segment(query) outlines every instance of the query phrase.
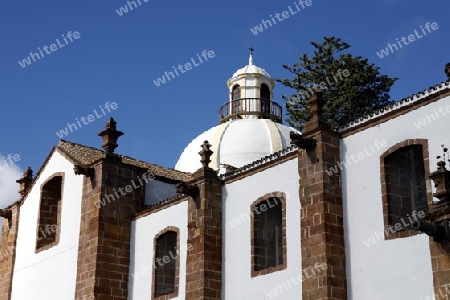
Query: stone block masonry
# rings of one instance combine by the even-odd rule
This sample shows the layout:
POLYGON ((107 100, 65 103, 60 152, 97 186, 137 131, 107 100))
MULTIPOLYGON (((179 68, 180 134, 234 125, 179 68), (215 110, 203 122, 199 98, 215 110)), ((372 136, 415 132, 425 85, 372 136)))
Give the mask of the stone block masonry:
POLYGON ((16 204, 11 207, 11 214, 9 218, 4 218, 3 220, 2 239, 0 243, 0 300, 9 300, 11 296, 12 292, 12 287, 13 273, 16 254, 16 247, 20 209, 20 205, 16 204))
POLYGON ((192 250, 188 252, 186 270, 186 300, 221 300, 222 284, 222 185, 215 171, 207 167, 200 169, 194 173, 194 181, 191 183, 195 185, 199 188, 199 194, 194 198, 189 199, 188 206, 188 244, 192 245, 192 250))
POLYGON ((93 166, 95 175, 91 178, 85 176, 83 184, 82 206, 79 242, 77 275, 75 299, 93 296, 98 300, 109 299, 126 300, 128 296, 128 285, 130 258, 131 221, 137 212, 143 209, 145 188, 136 188, 120 197, 120 201, 115 201, 103 206, 98 206, 94 204, 106 195, 112 194, 117 187, 124 187, 137 178, 142 176, 147 170, 122 163, 121 158, 113 154, 107 154, 103 159, 93 166))
POLYGON ((301 249, 302 269, 306 269, 316 264, 324 263, 329 267, 316 277, 306 278, 302 283, 302 299, 306 300, 327 299, 347 299, 347 292, 344 235, 343 220, 342 195, 340 184, 327 173, 327 169, 337 163, 340 157, 339 140, 339 133, 333 130, 324 120, 322 116, 322 111, 325 100, 321 98, 320 94, 316 94, 308 100, 311 110, 311 118, 306 124, 302 135, 302 139, 314 139, 316 143, 315 147, 309 150, 301 149, 301 143, 299 143, 299 169, 300 185, 299 194, 301 202, 301 249))

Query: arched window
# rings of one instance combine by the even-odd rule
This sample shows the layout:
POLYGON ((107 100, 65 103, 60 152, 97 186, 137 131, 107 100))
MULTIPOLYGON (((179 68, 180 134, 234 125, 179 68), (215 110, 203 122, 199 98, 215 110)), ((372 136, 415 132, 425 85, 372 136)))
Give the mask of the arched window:
POLYGON ((177 283, 178 274, 177 265, 179 265, 178 248, 178 233, 170 230, 161 234, 155 239, 154 278, 154 298, 156 298, 165 295, 176 294, 178 289, 178 281, 177 283))
POLYGON ((270 114, 270 91, 268 86, 267 85, 263 83, 260 88, 261 107, 261 112, 264 114, 270 114))
POLYGON ((232 114, 236 113, 241 111, 241 101, 236 99, 240 99, 241 97, 241 89, 239 85, 235 85, 232 90, 232 108, 231 110, 232 114))
POLYGON ((265 84, 263 84, 265 83, 261 84, 260 93, 260 98, 262 99, 271 100, 270 91, 269 87, 265 84))
POLYGON ((383 153, 380 158, 380 173, 383 211, 384 231, 384 237, 386 240, 409 237, 421 233, 411 229, 409 225, 417 218, 422 218, 428 210, 428 204, 432 202, 432 196, 430 182, 426 180, 430 173, 429 167, 428 142, 426 139, 407 139, 392 146, 383 153))
MULTIPOLYGON (((427 210, 427 199, 426 182, 423 152, 422 145, 410 145, 398 149, 384 158, 384 167, 388 201, 389 221, 389 225, 404 224, 413 211, 417 212, 421 211, 425 213, 427 210)), ((401 229, 396 231, 407 230, 403 225, 401 229)))
POLYGON ((61 217, 61 211, 63 179, 62 173, 57 173, 41 187, 41 195, 37 228, 37 233, 36 250, 40 251, 51 247, 58 243, 60 231, 61 217))
POLYGON ((276 192, 269 194, 258 199, 252 206, 252 251, 252 276, 256 276, 266 274, 283 269, 286 265, 286 259, 285 222, 285 207, 284 194, 276 192))
POLYGON ((240 99, 241 97, 241 90, 239 85, 235 85, 232 90, 232 100, 240 99))

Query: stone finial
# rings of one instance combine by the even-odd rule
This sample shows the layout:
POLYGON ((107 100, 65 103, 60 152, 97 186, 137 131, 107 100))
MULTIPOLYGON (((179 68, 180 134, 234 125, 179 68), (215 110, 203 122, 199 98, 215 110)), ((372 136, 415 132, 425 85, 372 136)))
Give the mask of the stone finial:
POLYGON ((22 196, 24 196, 24 195, 30 186, 33 179, 33 172, 31 168, 29 166, 24 172, 22 177, 19 179, 15 181, 20 184, 19 194, 22 196))
POLYGON ((446 74, 448 79, 450 79, 450 62, 446 64, 444 69, 445 73, 446 74))
POLYGON ((116 126, 118 124, 117 123, 112 117, 106 122, 106 126, 104 130, 99 133, 98 132, 98 136, 101 136, 103 140, 102 148, 108 153, 114 153, 115 148, 119 147, 118 146, 117 142, 118 138, 124 134, 123 132, 117 130, 116 126))
POLYGON ((201 162, 204 168, 206 168, 210 165, 208 164, 212 161, 210 159, 213 152, 214 151, 210 150, 211 144, 210 145, 206 139, 202 145, 201 144, 202 149, 199 153, 199 154, 201 157, 201 162))
POLYGON ((445 161, 438 161, 437 163, 438 169, 445 169, 443 170, 447 169, 445 167, 446 164, 445 161))
POLYGON ((433 193, 433 197, 439 199, 439 203, 445 201, 450 201, 450 171, 446 169, 446 161, 450 161, 450 157, 449 150, 446 146, 442 144, 441 146, 444 153, 435 158, 440 160, 436 163, 438 167, 436 171, 432 172, 429 176, 434 182, 434 186, 437 190, 433 193))
POLYGON ((442 169, 445 170, 446 168, 446 160, 450 162, 450 155, 448 151, 450 149, 448 148, 443 144, 441 146, 443 153, 443 154, 436 157, 437 159, 441 159, 437 162, 438 169, 442 169))

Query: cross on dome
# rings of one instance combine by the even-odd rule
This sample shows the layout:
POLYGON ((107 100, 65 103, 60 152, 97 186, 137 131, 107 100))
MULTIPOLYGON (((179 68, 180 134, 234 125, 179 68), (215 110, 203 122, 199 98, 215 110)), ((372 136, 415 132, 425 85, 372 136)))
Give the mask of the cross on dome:
POLYGON ((249 65, 253 65, 253 51, 255 50, 252 45, 250 48, 249 46, 250 54, 249 61, 249 65))

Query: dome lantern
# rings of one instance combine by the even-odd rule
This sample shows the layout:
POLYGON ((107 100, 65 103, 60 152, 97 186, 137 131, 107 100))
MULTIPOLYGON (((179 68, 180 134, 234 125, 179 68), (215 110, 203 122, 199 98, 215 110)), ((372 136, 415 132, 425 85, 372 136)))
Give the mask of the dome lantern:
POLYGON ((220 109, 220 124, 233 119, 269 119, 278 123, 282 123, 282 109, 280 105, 272 101, 273 97, 273 90, 275 82, 265 70, 253 64, 253 53, 254 49, 250 46, 249 64, 235 72, 232 77, 227 82, 227 86, 229 90, 229 100, 220 109))
POLYGON ((203 162, 198 160, 198 145, 206 141, 211 151, 210 156, 205 161, 209 161, 208 167, 219 173, 239 168, 290 146, 290 132, 300 133, 295 129, 282 124, 282 111, 281 106, 272 101, 273 95, 274 81, 265 70, 255 65, 253 59, 253 48, 250 48, 249 64, 234 73, 232 77, 227 82, 229 93, 229 100, 220 108, 220 124, 204 132, 198 136, 185 148, 176 164, 175 169, 180 171, 193 173, 204 167, 203 162))

